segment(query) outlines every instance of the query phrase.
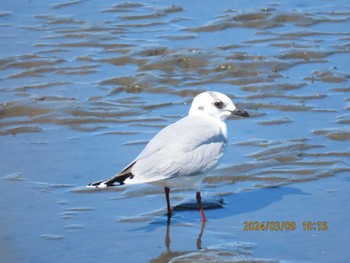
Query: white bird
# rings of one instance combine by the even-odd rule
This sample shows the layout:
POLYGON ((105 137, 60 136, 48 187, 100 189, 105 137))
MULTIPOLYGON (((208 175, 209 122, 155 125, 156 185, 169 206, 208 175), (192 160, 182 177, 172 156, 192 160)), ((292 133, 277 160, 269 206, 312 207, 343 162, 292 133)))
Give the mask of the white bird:
MULTIPOLYGON (((244 117, 250 116, 246 111, 237 109, 229 97, 219 92, 208 91, 201 93, 194 98, 191 107, 187 116, 172 124, 164 128, 150 140, 142 152, 124 169, 110 179, 89 184, 88 187, 100 188, 112 186, 116 184, 140 184, 153 182, 161 184, 164 188, 166 198, 168 223, 169 223, 172 215, 169 196, 170 188, 174 186, 185 185, 195 185, 194 182, 201 180, 206 173, 216 167, 223 153, 227 140, 227 129, 224 121, 232 114, 244 117)), ((200 191, 197 189, 196 198, 201 215, 203 221, 207 221, 202 208, 200 191)))

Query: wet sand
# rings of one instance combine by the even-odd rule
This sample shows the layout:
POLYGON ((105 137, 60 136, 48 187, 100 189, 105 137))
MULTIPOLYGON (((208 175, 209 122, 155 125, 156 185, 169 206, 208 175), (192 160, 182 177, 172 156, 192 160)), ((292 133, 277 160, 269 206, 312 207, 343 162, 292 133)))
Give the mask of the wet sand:
MULTIPOLYGON (((0 50, 0 143, 1 147, 0 200, 0 262, 257 262, 344 262, 349 258, 346 222, 350 220, 349 205, 350 75, 349 57, 350 25, 350 6, 344 1, 322 3, 301 1, 264 3, 257 1, 249 2, 205 1, 201 3, 148 1, 139 2, 41 1, 20 2, 12 1, 1 4, 0 19, 2 42, 0 50), (206 210, 208 222, 203 225, 197 210, 175 211, 172 225, 166 226, 164 191, 156 186, 121 187, 103 191, 85 190, 85 184, 112 176, 130 162, 158 130, 187 114, 193 96, 205 90, 215 90, 229 95, 238 106, 248 111, 252 117, 245 119, 233 118, 228 121, 229 143, 220 166, 205 179, 203 198, 224 200, 223 208, 206 210), (295 230, 265 228, 272 222, 278 225, 295 223, 295 230), (245 222, 259 225, 259 229, 244 230, 245 222)), ((194 190, 172 192, 172 202, 176 204, 194 197, 194 190)))

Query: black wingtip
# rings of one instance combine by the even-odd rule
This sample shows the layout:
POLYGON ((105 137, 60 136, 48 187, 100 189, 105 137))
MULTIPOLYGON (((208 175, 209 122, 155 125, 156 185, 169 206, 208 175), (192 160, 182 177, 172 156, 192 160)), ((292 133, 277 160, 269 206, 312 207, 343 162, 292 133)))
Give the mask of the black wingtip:
POLYGON ((102 184, 104 184, 104 188, 105 187, 109 186, 106 184, 106 181, 97 181, 99 182, 94 182, 87 185, 87 187, 93 188, 97 188, 101 187, 102 184))
MULTIPOLYGON (((113 186, 117 186, 115 184, 115 182, 107 180, 103 180, 105 181, 100 181, 88 184, 87 187, 92 188, 104 188, 113 186)), ((118 185, 123 185, 124 183, 122 182, 118 182, 118 185)))

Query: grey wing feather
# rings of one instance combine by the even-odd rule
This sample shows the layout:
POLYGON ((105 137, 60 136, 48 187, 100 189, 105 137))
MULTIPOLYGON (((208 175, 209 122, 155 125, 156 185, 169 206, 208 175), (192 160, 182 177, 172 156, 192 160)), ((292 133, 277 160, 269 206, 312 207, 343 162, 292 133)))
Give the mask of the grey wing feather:
POLYGON ((176 176, 192 175, 204 172, 214 167, 218 162, 222 154, 223 149, 226 143, 226 137, 222 132, 218 124, 214 124, 209 120, 205 118, 193 116, 188 116, 162 129, 146 146, 136 159, 118 174, 107 180, 90 184, 89 186, 97 187, 102 186, 110 186, 116 183, 123 184, 126 179, 130 183, 139 183, 150 182, 167 179, 176 176))
POLYGON ((176 176, 192 175, 204 172, 214 167, 218 162, 222 155, 223 149, 226 143, 226 136, 222 133, 219 124, 214 124, 209 120, 205 118, 192 116, 188 116, 165 128, 152 139, 141 154, 136 158, 136 162, 131 171, 135 176, 133 182, 137 183, 138 181, 147 182, 162 180, 176 176))

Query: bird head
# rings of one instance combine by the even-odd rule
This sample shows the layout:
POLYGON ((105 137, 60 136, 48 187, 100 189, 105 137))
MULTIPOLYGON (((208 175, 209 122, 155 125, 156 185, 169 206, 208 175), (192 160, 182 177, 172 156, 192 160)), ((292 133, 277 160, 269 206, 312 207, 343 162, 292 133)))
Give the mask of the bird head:
POLYGON ((208 91, 199 94, 195 97, 192 103, 191 107, 189 111, 189 115, 211 116, 216 119, 223 121, 227 119, 231 114, 236 115, 244 117, 248 117, 250 115, 246 111, 236 108, 231 99, 225 95, 221 93, 212 91, 208 91))

